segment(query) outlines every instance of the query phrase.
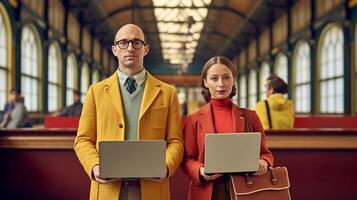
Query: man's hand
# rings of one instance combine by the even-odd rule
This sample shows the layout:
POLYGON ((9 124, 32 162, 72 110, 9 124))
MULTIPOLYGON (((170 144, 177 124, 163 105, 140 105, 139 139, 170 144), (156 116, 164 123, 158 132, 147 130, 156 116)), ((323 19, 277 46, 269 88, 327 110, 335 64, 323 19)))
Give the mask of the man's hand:
POLYGON ((259 167, 257 171, 258 172, 256 172, 253 174, 259 176, 264 174, 266 173, 268 168, 268 164, 265 160, 261 159, 259 161, 259 167))
POLYGON ((99 177, 99 165, 95 165, 92 169, 92 172, 94 176, 96 181, 102 184, 104 184, 112 182, 118 181, 121 179, 117 178, 112 178, 108 179, 102 178, 99 177))
POLYGON ((222 174, 215 174, 209 175, 205 174, 204 169, 204 167, 201 167, 200 170, 200 175, 207 181, 214 180, 222 176, 222 174))

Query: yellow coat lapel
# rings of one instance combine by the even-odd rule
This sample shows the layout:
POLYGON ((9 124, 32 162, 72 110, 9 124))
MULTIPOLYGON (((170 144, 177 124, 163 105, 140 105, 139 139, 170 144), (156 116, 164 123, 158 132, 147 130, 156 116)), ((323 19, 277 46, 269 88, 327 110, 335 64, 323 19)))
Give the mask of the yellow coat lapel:
POLYGON ((160 91, 160 83, 157 81, 147 72, 147 78, 145 87, 142 100, 139 117, 139 121, 145 113, 158 95, 160 91))
MULTIPOLYGON (((119 114, 120 116, 124 117, 123 111, 123 107, 119 85, 117 74, 118 73, 114 73, 108 80, 105 86, 106 95, 109 100, 115 109, 119 114)), ((147 78, 142 101, 140 110, 139 119, 143 116, 160 92, 160 83, 153 78, 148 72, 147 74, 147 78)))
POLYGON ((118 112, 120 116, 124 118, 122 102, 119 86, 118 77, 117 73, 114 73, 109 79, 106 84, 105 86, 106 96, 109 100, 117 112, 118 112))

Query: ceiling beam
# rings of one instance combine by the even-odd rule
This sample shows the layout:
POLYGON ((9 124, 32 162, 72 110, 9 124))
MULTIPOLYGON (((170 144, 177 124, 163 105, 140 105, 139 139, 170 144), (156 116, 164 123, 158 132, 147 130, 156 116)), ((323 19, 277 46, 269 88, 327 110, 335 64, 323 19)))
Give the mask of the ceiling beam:
POLYGON ((225 6, 208 5, 202 6, 163 6, 145 5, 138 5, 134 7, 132 6, 128 6, 116 9, 117 10, 114 10, 107 15, 109 18, 122 12, 130 10, 143 10, 147 9, 152 10, 156 8, 169 9, 196 9, 205 8, 211 10, 218 10, 230 12, 234 14, 243 18, 247 17, 246 16, 245 14, 235 9, 225 6))
POLYGON ((89 0, 85 0, 83 3, 83 1, 77 2, 79 1, 74 1, 77 3, 71 3, 71 1, 69 0, 65 0, 63 3, 63 5, 67 8, 72 11, 82 11, 88 9, 90 5, 89 2, 90 4, 89 0))
POLYGON ((281 4, 267 3, 266 6, 271 8, 275 8, 284 10, 288 7, 287 4, 281 4))
POLYGON ((104 23, 102 22, 108 20, 112 17, 122 12, 133 10, 135 11, 138 10, 153 10, 156 8, 169 9, 167 8, 176 9, 196 9, 205 8, 209 10, 215 10, 229 12, 244 19, 248 22, 254 25, 254 24, 258 24, 261 22, 247 18, 247 15, 240 11, 230 7, 224 6, 211 5, 201 6, 174 6, 176 7, 170 6, 163 6, 143 5, 138 5, 132 6, 134 5, 130 6, 126 6, 121 8, 116 9, 109 13, 104 17, 100 19, 94 20, 96 21, 90 20, 85 21, 83 22, 87 25, 96 26, 99 24, 104 23))
MULTIPOLYGON (((240 36, 243 31, 243 28, 247 26, 247 23, 249 23, 249 21, 246 21, 246 23, 244 22, 240 23, 235 30, 225 41, 222 45, 217 52, 219 53, 217 54, 225 54, 225 52, 228 48, 228 47, 232 45, 232 41, 236 40, 236 38, 240 36)), ((251 18, 252 15, 256 13, 256 12, 265 2, 262 0, 257 0, 253 6, 253 7, 249 12, 247 16, 247 18, 251 18)), ((260 26, 255 26, 255 34, 257 34, 258 28, 260 26)))

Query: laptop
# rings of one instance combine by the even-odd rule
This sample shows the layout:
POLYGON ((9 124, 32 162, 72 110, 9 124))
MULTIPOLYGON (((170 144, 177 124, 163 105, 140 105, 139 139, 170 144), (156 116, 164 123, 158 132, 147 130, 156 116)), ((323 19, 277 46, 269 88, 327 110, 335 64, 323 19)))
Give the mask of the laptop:
POLYGON ((235 133, 213 134, 206 134, 205 137, 205 173, 209 174, 218 173, 229 173, 250 172, 254 172, 258 170, 259 166, 260 149, 261 141, 261 132, 247 132, 245 133, 235 133))
POLYGON ((126 178, 130 179, 143 178, 159 178, 166 177, 166 141, 162 140, 143 140, 139 141, 99 141, 99 158, 100 166, 99 173, 101 178, 126 178))

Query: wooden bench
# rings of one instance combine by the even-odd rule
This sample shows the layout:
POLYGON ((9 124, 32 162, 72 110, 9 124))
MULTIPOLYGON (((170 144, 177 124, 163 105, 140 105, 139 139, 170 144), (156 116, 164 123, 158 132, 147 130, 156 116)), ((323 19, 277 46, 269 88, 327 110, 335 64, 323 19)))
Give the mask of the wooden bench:
MULTIPOLYGON (((0 190, 3 199, 89 199, 89 180, 78 160, 73 150, 73 140, 76 133, 76 129, 15 129, 13 130, 0 130, 0 155, 1 159, 0 176, 2 180, 2 186, 0 190)), ((267 131, 267 143, 275 157, 275 166, 288 166, 291 185, 291 193, 292 199, 314 200, 318 199, 331 200, 337 199, 352 200, 357 199, 357 192, 355 188, 357 177, 357 173, 354 172, 357 167, 357 129, 300 129, 288 131, 267 131)), ((171 200, 185 200, 190 180, 180 170, 170 179, 171 195, 171 200)))

